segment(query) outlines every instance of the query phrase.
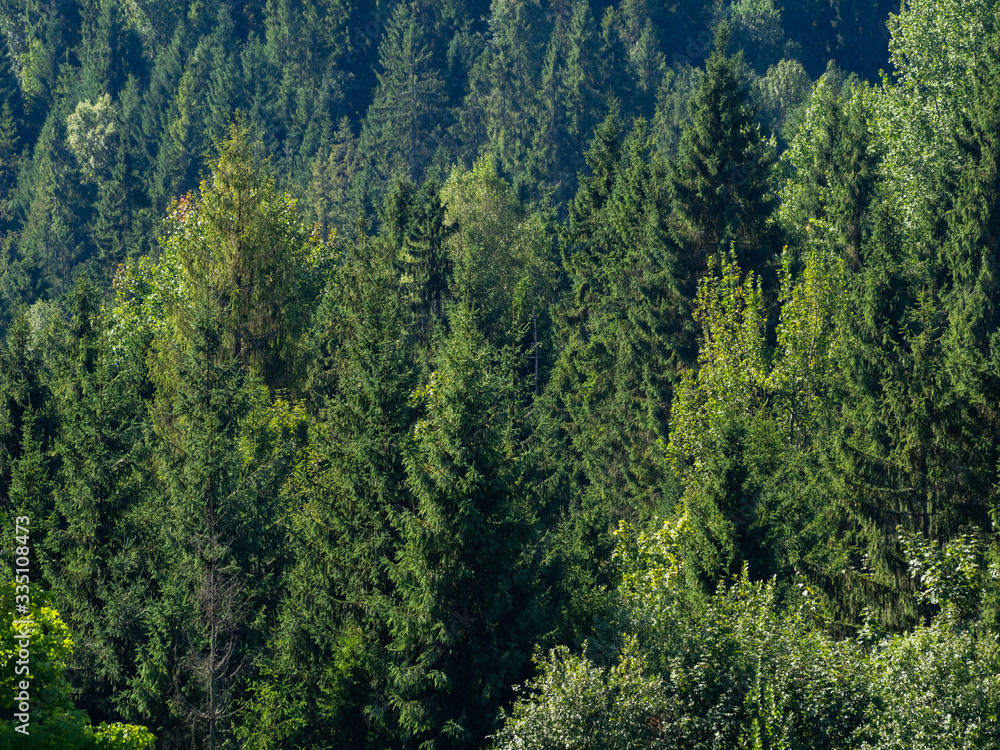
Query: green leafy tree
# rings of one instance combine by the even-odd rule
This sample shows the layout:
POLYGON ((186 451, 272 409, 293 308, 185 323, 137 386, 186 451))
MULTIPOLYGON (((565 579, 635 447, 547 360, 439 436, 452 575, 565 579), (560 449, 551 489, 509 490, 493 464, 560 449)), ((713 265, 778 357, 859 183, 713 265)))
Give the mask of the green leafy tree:
MULTIPOLYGON (((531 212, 517 199, 511 187, 498 173, 492 161, 484 156, 468 171, 455 168, 442 189, 446 226, 451 230, 446 245, 452 271, 451 296, 460 300, 475 300, 479 328, 492 346, 499 348, 513 342, 531 347, 533 356, 547 356, 549 307, 554 301, 556 267, 553 258, 554 243, 540 215, 531 212)), ((534 381, 537 393, 540 360, 535 359, 534 381)))
POLYGON ((22 699, 28 704, 26 731, 22 733, 16 728, 24 723, 16 718, 0 723, 0 748, 15 748, 83 750, 149 750, 156 739, 145 727, 121 724, 91 726, 86 714, 73 706, 70 686, 65 676, 68 661, 72 655, 74 645, 69 629, 44 592, 27 575, 3 586, 3 648, 0 652, 4 665, 0 686, 0 697, 6 705, 18 708, 22 699), (14 617, 15 596, 22 593, 24 584, 30 589, 30 602, 27 612, 14 617), (29 653, 26 672, 18 667, 22 644, 29 653), (27 634, 27 640, 17 639, 27 634))
POLYGON ((541 750, 564 744, 570 737, 574 747, 583 750, 612 747, 628 750, 663 746, 660 717, 664 712, 664 698, 659 678, 652 674, 633 644, 626 647, 618 662, 608 669, 596 666, 585 657, 572 656, 565 646, 551 650, 546 658, 534 657, 541 674, 520 688, 524 693, 494 738, 499 749, 524 748, 528 750, 541 750))
POLYGON ((678 468, 684 486, 683 505, 688 524, 687 573, 701 585, 711 587, 719 578, 737 573, 745 564, 756 579, 777 575, 786 586, 795 570, 813 572, 824 560, 822 538, 837 526, 822 521, 820 491, 793 489, 822 474, 814 453, 814 443, 828 412, 822 399, 839 339, 831 321, 840 310, 838 295, 843 295, 842 269, 814 248, 800 277, 794 279, 786 256, 776 351, 766 341, 766 309, 759 277, 742 273, 732 256, 722 264, 720 276, 706 278, 700 286, 696 316, 702 330, 697 370, 686 372, 672 406, 668 456, 678 468))

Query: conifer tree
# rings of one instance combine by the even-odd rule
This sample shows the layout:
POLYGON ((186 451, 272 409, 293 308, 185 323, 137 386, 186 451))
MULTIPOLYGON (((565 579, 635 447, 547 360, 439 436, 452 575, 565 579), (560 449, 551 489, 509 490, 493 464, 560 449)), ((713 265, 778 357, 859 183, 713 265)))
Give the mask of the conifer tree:
MULTIPOLYGON (((30 418, 35 424, 38 416, 30 417, 42 413, 48 401, 48 388, 43 379, 41 359, 34 343, 31 325, 26 315, 22 314, 17 317, 7 332, 3 349, 0 353, 0 499, 4 499, 4 512, 10 512, 9 496, 12 479, 12 469, 20 455, 26 422, 30 418)), ((40 438, 34 427, 30 431, 40 438)))
POLYGON ((938 229, 918 245, 897 222, 893 204, 879 206, 857 270, 848 284, 848 306, 840 324, 846 334, 831 389, 840 407, 830 434, 829 451, 842 507, 853 528, 853 544, 875 576, 855 576, 855 596, 840 595, 846 609, 855 612, 867 603, 880 607, 886 621, 904 622, 914 612, 914 602, 903 597, 913 589, 903 552, 896 540, 897 526, 936 541, 950 538, 967 525, 985 526, 994 510, 988 499, 997 463, 994 403, 997 387, 993 354, 995 291, 992 275, 994 249, 997 153, 991 133, 997 119, 995 53, 988 54, 969 87, 969 113, 955 140, 964 162, 954 176, 940 181, 942 199, 922 209, 929 214, 922 226, 938 229))
POLYGON ((443 243, 454 228, 445 225, 445 209, 441 202, 440 185, 434 178, 429 178, 418 191, 407 192, 408 188, 400 184, 389 200, 394 202, 389 218, 388 230, 396 246, 405 276, 405 286, 409 297, 410 323, 418 346, 426 350, 430 347, 433 332, 437 323, 443 319, 444 303, 448 293, 450 274, 450 262, 443 243))
MULTIPOLYGON (((38 577, 35 581, 43 586, 47 579, 43 544, 51 522, 52 459, 49 455, 55 426, 51 414, 51 393, 36 342, 36 336, 26 315, 22 314, 15 318, 0 352, 0 502, 5 521, 2 533, 2 542, 13 547, 15 528, 13 522, 14 516, 25 515, 32 521, 33 553, 32 565, 38 577)), ((9 577, 13 576, 13 562, 8 558, 3 569, 9 577)))
POLYGON ((357 144, 349 118, 343 117, 331 142, 327 148, 320 149, 312 160, 310 179, 305 195, 306 218, 318 223, 321 237, 328 240, 334 231, 348 235, 353 222, 348 204, 349 189, 358 166, 359 157, 357 144))
POLYGON ((656 440, 665 438, 671 383, 691 356, 692 338, 687 322, 693 286, 687 269, 682 270, 678 246, 668 224, 669 204, 665 166, 651 154, 651 144, 645 122, 637 122, 622 144, 618 118, 612 113, 598 129, 587 158, 593 175, 583 178, 570 213, 563 256, 573 284, 570 305, 564 313, 566 339, 558 368, 559 385, 554 392, 563 405, 590 492, 608 504, 605 510, 619 517, 644 507, 654 509, 663 498, 665 473, 656 453, 656 440))
MULTIPOLYGON (((177 272, 190 279, 210 276, 225 328, 227 351, 247 369, 259 374, 271 388, 294 386, 301 373, 295 369, 294 352, 306 322, 305 312, 310 301, 306 281, 306 259, 318 243, 297 214, 290 196, 278 194, 266 164, 256 157, 248 130, 238 123, 231 126, 229 138, 221 144, 210 175, 198 197, 185 198, 175 207, 170 259, 177 272)), ((173 322, 182 328, 190 324, 181 317, 173 322)), ((176 307, 177 315, 185 316, 187 307, 176 307)))
POLYGON ((771 214, 776 204, 772 181, 773 149, 761 132, 757 114, 740 79, 741 54, 731 57, 725 52, 729 39, 728 26, 723 23, 716 30, 715 49, 706 62, 706 70, 690 106, 691 123, 683 130, 677 163, 673 166, 674 206, 684 225, 687 240, 693 248, 696 267, 704 271, 708 255, 726 251, 735 241, 742 268, 760 271, 770 262, 775 251, 770 226, 771 214))
POLYGON ((570 200, 576 185, 576 170, 574 157, 580 160, 598 117, 600 80, 593 63, 598 53, 598 43, 594 30, 595 24, 587 2, 574 2, 570 8, 569 18, 558 17, 550 36, 542 68, 534 118, 537 125, 532 141, 531 166, 534 171, 534 178, 540 185, 537 191, 543 195, 550 193, 557 205, 570 200))
POLYGON ((547 440, 557 470, 549 481, 565 485, 548 512, 560 520, 553 536, 554 562, 567 580, 560 583, 561 606, 575 620, 569 627, 581 635, 588 632, 602 605, 600 587, 610 585, 609 555, 614 543, 610 533, 620 520, 634 520, 668 512, 679 492, 657 442, 666 438, 672 387, 693 356, 690 323, 690 279, 668 223, 670 209, 666 168, 654 154, 646 124, 640 119, 623 139, 621 122, 613 112, 598 128, 587 156, 591 174, 582 177, 564 236, 563 256, 572 286, 559 311, 561 347, 542 406, 538 438, 547 440))
POLYGON ((336 383, 328 394, 313 394, 320 407, 293 484, 293 495, 304 510, 295 521, 297 561, 290 573, 277 648, 269 671, 296 696, 289 707, 269 704, 268 681, 261 684, 253 704, 261 726, 281 726, 289 715, 301 710, 309 719, 298 734, 276 732, 269 738, 278 744, 329 741, 355 746, 386 739, 370 721, 385 709, 379 705, 386 683, 388 628, 384 614, 396 591, 387 570, 397 555, 402 538, 392 519, 409 502, 403 452, 416 416, 409 397, 415 384, 407 329, 408 305, 398 279, 393 248, 388 243, 374 242, 365 246, 366 253, 349 261, 337 286, 327 290, 338 305, 324 308, 326 315, 339 308, 342 320, 326 324, 340 331, 343 344, 336 366, 336 383))
POLYGON ((72 166, 72 158, 62 144, 60 112, 54 111, 49 117, 35 146, 30 171, 21 171, 13 208, 23 220, 12 257, 3 279, 3 293, 11 307, 47 298, 51 300, 66 292, 71 288, 77 264, 87 259, 87 247, 76 231, 82 223, 77 212, 85 213, 78 174, 72 166))
POLYGON ((419 181, 433 154, 433 140, 427 137, 435 128, 444 104, 443 85, 426 41, 424 26, 406 1, 397 5, 380 48, 380 66, 379 85, 366 118, 367 145, 378 155, 377 162, 384 181, 398 176, 419 181))
POLYGON ((190 328, 182 340, 175 385, 161 409, 169 410, 169 421, 161 422, 159 429, 163 450, 159 468, 167 489, 167 535, 173 554, 170 586, 183 615, 183 640, 165 645, 175 653, 157 655, 167 664, 173 659, 174 683, 168 697, 185 732, 209 749, 223 746, 233 709, 230 700, 246 643, 248 570, 245 562, 254 552, 246 546, 253 531, 250 489, 241 479, 240 455, 236 449, 238 422, 244 408, 236 360, 227 356, 216 304, 210 296, 206 279, 193 305, 190 328))
POLYGON ((464 140, 479 144, 478 155, 484 146, 495 156, 503 172, 511 177, 516 194, 521 183, 533 135, 533 119, 537 61, 544 59, 542 49, 544 28, 540 3, 535 1, 493 0, 490 10, 488 33, 493 42, 482 50, 470 75, 470 90, 466 100, 467 118, 464 140))
POLYGON ((11 195, 15 186, 18 167, 20 162, 18 148, 19 137, 17 123, 14 118, 12 109, 9 102, 5 100, 3 106, 0 110, 0 220, 7 222, 10 218, 10 205, 11 195))
POLYGON ((137 168, 137 158, 132 148, 122 145, 117 151, 109 176, 99 184, 93 227, 93 239, 96 250, 96 257, 103 269, 112 269, 143 245, 141 237, 137 236, 142 228, 135 215, 146 204, 145 197, 141 191, 141 176, 137 168))
POLYGON ((146 406, 135 383, 112 364, 111 345, 95 287, 81 280, 69 296, 69 320, 60 323, 56 338, 50 344, 59 428, 53 451, 59 465, 53 496, 57 522, 46 541, 53 595, 78 640, 73 659, 75 685, 83 693, 79 705, 89 711, 93 721, 110 720, 119 713, 119 696, 129 691, 128 679, 135 674, 137 645, 143 640, 142 607, 150 593, 153 560, 148 553, 150 531, 143 515, 154 479, 144 468, 149 456, 143 434, 146 406))
POLYGON ((838 69, 831 65, 819 82, 805 115, 805 123, 791 145, 787 158, 799 172, 786 187, 781 211, 789 230, 799 243, 804 242, 805 226, 817 219, 853 267, 857 267, 875 196, 877 153, 869 127, 867 109, 858 87, 845 80, 838 69))
POLYGON ((540 624, 540 601, 530 555, 532 518, 519 477, 523 469, 516 447, 505 442, 504 387, 495 368, 494 354, 478 332, 470 309, 456 306, 451 313, 451 333, 439 351, 436 370, 418 394, 426 414, 418 423, 405 461, 412 504, 400 509, 395 520, 403 543, 388 571, 397 591, 393 609, 387 613, 392 658, 389 686, 389 716, 398 746, 429 748, 477 748, 495 725, 497 708, 510 697, 510 685, 523 673, 540 624))

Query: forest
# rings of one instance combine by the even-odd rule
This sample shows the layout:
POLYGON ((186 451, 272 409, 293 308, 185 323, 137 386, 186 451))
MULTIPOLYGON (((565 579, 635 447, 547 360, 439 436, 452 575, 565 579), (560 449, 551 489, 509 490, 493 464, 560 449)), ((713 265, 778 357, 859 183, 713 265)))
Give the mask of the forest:
POLYGON ((993 750, 1000 739, 1000 0, 674 0, 239 0, 5 0, 0 6, 0 599, 0 749, 319 750, 993 750))

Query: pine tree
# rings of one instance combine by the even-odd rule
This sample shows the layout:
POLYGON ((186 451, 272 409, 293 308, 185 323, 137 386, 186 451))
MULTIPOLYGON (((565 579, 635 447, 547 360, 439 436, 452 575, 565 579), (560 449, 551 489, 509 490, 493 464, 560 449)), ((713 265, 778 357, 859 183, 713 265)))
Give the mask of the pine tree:
POLYGON ((771 175, 774 158, 771 145, 762 136, 756 113, 740 80, 740 54, 730 58, 726 53, 729 36, 728 27, 721 23, 716 32, 715 49, 706 63, 706 72, 690 105, 691 123, 682 133, 679 157, 673 169, 675 207, 685 226, 688 242, 692 245, 698 268, 704 270, 709 255, 725 251, 735 242, 741 265, 745 270, 762 271, 771 261, 774 250, 769 222, 776 203, 771 175))
POLYGON ((343 117, 330 145, 317 151, 311 162, 309 183, 305 193, 306 217, 318 224, 321 237, 329 239, 333 232, 347 233, 352 223, 347 203, 350 186, 357 168, 358 157, 356 141, 349 118, 343 117))
MULTIPOLYGON (((34 450, 36 446, 49 447, 52 435, 52 426, 48 417, 48 412, 51 395, 45 376, 40 355, 34 339, 37 335, 26 315, 22 314, 15 318, 8 331, 0 357, 0 498, 5 513, 13 515, 15 511, 15 471, 26 450, 34 450)), ((17 495, 22 500, 29 500, 21 494, 17 495)))
POLYGON ((77 211, 84 212, 79 178, 71 164, 71 157, 61 145, 59 112, 52 112, 35 147, 30 171, 21 171, 25 179, 20 179, 13 209, 25 217, 16 241, 16 251, 3 280, 3 293, 11 307, 45 298, 52 299, 70 290, 77 264, 87 259, 87 248, 77 233, 80 223, 77 211))
POLYGON ((342 319, 327 324, 341 332, 343 344, 336 366, 336 385, 326 394, 317 391, 318 414, 310 429, 310 441, 293 481, 295 500, 305 510, 297 515, 296 532, 297 564, 291 569, 278 646, 271 669, 278 682, 296 694, 292 705, 277 709, 268 704, 266 688, 259 690, 255 708, 262 726, 282 725, 286 716, 300 710, 309 718, 297 735, 275 733, 273 739, 278 745, 326 741, 355 746, 386 739, 365 716, 380 716, 380 697, 386 681, 388 628, 383 614, 396 589, 388 574, 388 566, 396 557, 402 539, 391 519, 410 502, 403 455, 416 415, 409 398, 415 384, 411 360, 407 302, 397 276, 394 249, 377 241, 365 246, 368 253, 347 263, 337 287, 330 286, 329 297, 335 299, 342 319))
POLYGON ((0 110, 0 219, 6 223, 10 218, 9 206, 12 194, 16 181, 16 176, 20 162, 18 150, 18 128, 9 101, 5 100, 3 106, 0 110))
POLYGON ((433 131, 444 104, 443 85, 425 38, 425 30, 408 3, 397 4, 380 49, 380 64, 379 85, 366 118, 366 129, 370 134, 368 142, 378 156, 377 161, 384 181, 397 176, 420 181, 433 153, 433 140, 426 137, 433 131))
POLYGON ((557 206, 570 199, 576 187, 576 162, 582 157, 586 144, 597 121, 599 77, 591 62, 597 57, 598 45, 594 30, 594 21, 587 2, 574 2, 568 19, 558 18, 550 36, 542 70, 534 117, 537 127, 532 140, 531 164, 536 182, 541 184, 537 192, 550 194, 557 206))
POLYGON ((404 276, 402 281, 409 301, 409 323, 418 348, 427 359, 435 327, 443 318, 443 305, 448 294, 450 273, 450 260, 443 244, 454 228, 445 226, 445 212, 441 199, 439 182, 432 178, 427 180, 419 191, 409 181, 398 181, 386 199, 382 211, 382 235, 389 247, 393 248, 404 276))
POLYGON ((451 336, 442 344, 435 373, 419 392, 426 414, 417 424, 405 465, 413 504, 400 509, 395 518, 403 543, 388 571, 398 593, 388 618, 393 656, 388 694, 390 718, 397 746, 427 748, 478 747, 495 726, 497 708, 510 697, 510 687, 523 673, 540 623, 539 594, 528 550, 532 542, 532 521, 519 477, 523 469, 516 449, 504 440, 506 429, 502 396, 505 388, 495 369, 494 354, 476 329, 470 309, 454 308, 451 314, 451 336))
POLYGON ((466 100, 467 120, 464 139, 479 144, 478 155, 484 145, 496 158, 502 171, 511 177, 516 193, 522 180, 535 125, 530 115, 536 110, 534 103, 537 60, 543 59, 542 44, 544 28, 540 5, 537 1, 496 0, 491 4, 488 33, 493 42, 482 50, 470 75, 470 90, 466 100))

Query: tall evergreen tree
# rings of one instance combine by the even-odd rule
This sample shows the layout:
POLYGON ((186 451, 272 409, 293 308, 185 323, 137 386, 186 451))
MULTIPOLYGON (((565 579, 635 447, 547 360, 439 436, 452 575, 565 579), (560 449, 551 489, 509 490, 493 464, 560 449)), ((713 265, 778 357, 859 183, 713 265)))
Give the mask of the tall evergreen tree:
POLYGON ((244 411, 237 362, 225 354, 224 333, 218 321, 219 310, 209 295, 207 278, 193 304, 191 326, 182 342, 176 374, 177 382, 163 406, 170 418, 159 427, 163 450, 160 466, 168 494, 167 519, 174 566, 170 586, 183 610, 184 640, 170 644, 175 653, 160 658, 174 658, 174 683, 169 697, 192 746, 214 748, 223 746, 233 709, 230 702, 246 644, 247 605, 250 570, 243 564, 252 553, 245 545, 253 532, 250 489, 241 479, 240 456, 236 449, 238 422, 244 411))
POLYGON ((403 545, 388 570, 398 592, 388 619, 393 657, 389 685, 389 717, 398 747, 477 748, 495 726, 498 707, 511 696, 510 687, 524 671, 541 622, 537 574, 531 561, 532 517, 520 476, 523 469, 517 447, 506 442, 502 384, 495 369, 494 354, 478 332, 469 308, 452 308, 451 334, 439 352, 436 372, 418 394, 427 412, 417 425, 406 461, 408 484, 414 500, 395 515, 403 545))
POLYGON ((365 121, 364 143, 379 155, 376 160, 384 181, 398 176, 419 181, 433 154, 434 140, 428 137, 437 127, 444 103, 443 84, 426 40, 426 30, 407 2, 397 4, 380 49, 380 64, 379 85, 365 121))
POLYGON ((51 395, 36 342, 37 332, 33 332, 31 323, 26 315, 20 314, 13 322, 7 333, 0 355, 0 498, 5 513, 13 514, 13 486, 15 469, 27 446, 41 445, 48 446, 52 435, 52 426, 47 416, 51 395))
POLYGON ((441 202, 440 185, 434 178, 429 178, 418 191, 409 181, 398 181, 384 202, 382 214, 382 234, 390 247, 394 248, 404 276, 403 281, 409 300, 410 324, 418 346, 426 356, 429 352, 435 327, 443 318, 443 306, 448 294, 450 275, 450 262, 444 243, 453 228, 445 225, 445 209, 441 202))
POLYGON ((674 205, 684 225, 688 241, 693 247, 698 269, 705 269, 708 256, 727 249, 735 242, 743 269, 759 271, 769 264, 775 251, 770 226, 771 214, 776 205, 772 171, 774 160, 773 149, 761 132, 757 114, 740 79, 741 53, 733 57, 726 55, 730 32, 725 24, 720 24, 715 35, 715 49, 707 61, 705 74, 690 105, 691 123, 682 133, 678 160, 673 168, 674 205))
POLYGON ((53 452, 59 463, 53 496, 56 522, 46 542, 53 596, 77 640, 72 665, 73 680, 83 696, 77 703, 88 711, 94 721, 111 721, 121 715, 120 696, 129 690, 129 679, 135 674, 137 645, 143 640, 142 606, 151 593, 152 565, 144 505, 156 481, 145 468, 150 457, 144 433, 146 410, 139 384, 113 365, 105 312, 100 309, 97 289, 81 280, 68 298, 69 320, 61 321, 50 346, 59 428, 53 452))
MULTIPOLYGON (((271 388, 294 386, 302 373, 295 369, 295 351, 306 323, 306 309, 315 290, 309 285, 305 262, 318 242, 298 216, 290 196, 278 194, 267 166, 255 155, 255 147, 245 126, 235 123, 212 165, 212 174, 198 197, 186 197, 175 206, 172 238, 167 247, 176 272, 191 280, 209 275, 226 331, 226 345, 231 355, 239 359, 245 368, 259 374, 271 388)), ((191 323, 180 318, 173 322, 182 329, 191 323)), ((177 315, 186 316, 186 308, 178 307, 177 315)))
POLYGON ((344 344, 336 365, 336 383, 328 394, 316 393, 320 408, 310 431, 310 441, 293 483, 295 497, 305 510, 296 520, 297 564, 291 569, 278 643, 267 679, 261 683, 254 700, 255 721, 246 725, 260 747, 326 742, 355 746, 388 741, 370 721, 385 709, 379 702, 386 685, 389 635, 384 613, 396 590, 387 572, 400 547, 400 534, 391 519, 410 503, 403 455, 416 414, 409 400, 416 381, 410 361, 407 303, 397 275, 395 254, 389 243, 371 243, 365 256, 352 259, 343 271, 340 284, 327 291, 338 303, 323 312, 340 311, 341 320, 326 324, 339 329, 344 344), (271 700, 269 686, 276 684, 294 694, 283 703, 271 700), (281 729, 295 715, 305 715, 304 727, 296 732, 281 729))
POLYGON ((868 122, 869 117, 860 90, 844 79, 839 70, 832 64, 817 84, 813 98, 805 114, 806 121, 790 147, 788 159, 798 171, 785 188, 781 212, 791 236, 799 243, 805 242, 805 226, 817 219, 854 268, 860 262, 860 250, 869 227, 869 213, 875 198, 877 154, 868 122))
POLYGON ((484 47, 476 61, 470 79, 470 90, 465 102, 466 120, 463 139, 479 144, 479 153, 485 148, 496 157, 502 170, 511 178, 516 192, 521 182, 532 139, 534 124, 531 117, 535 95, 537 60, 543 59, 544 26, 540 4, 534 1, 494 0, 491 5, 487 31, 493 43, 484 47))
POLYGON ((667 171, 653 154, 646 124, 640 120, 621 143, 619 120, 612 113, 598 129, 588 155, 592 175, 583 179, 570 213, 563 256, 574 286, 564 316, 564 347, 556 373, 560 381, 554 393, 564 409, 590 493, 600 498, 613 517, 658 507, 664 496, 665 468, 657 455, 656 441, 666 437, 671 384, 692 356, 692 335, 687 321, 693 290, 689 272, 681 267, 678 244, 668 224, 669 208, 667 171))

